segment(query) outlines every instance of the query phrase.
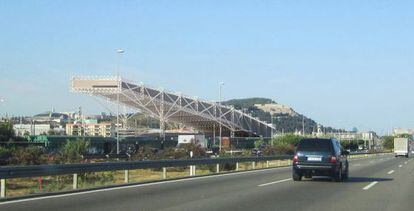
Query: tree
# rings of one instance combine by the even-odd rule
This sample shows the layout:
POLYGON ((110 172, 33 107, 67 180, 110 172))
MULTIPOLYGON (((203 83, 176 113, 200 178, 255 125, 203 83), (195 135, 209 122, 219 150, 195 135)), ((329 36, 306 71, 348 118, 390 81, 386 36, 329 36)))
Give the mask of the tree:
POLYGON ((14 138, 15 133, 14 132, 13 126, 11 122, 5 121, 7 122, 0 122, 0 142, 7 142, 14 138))
POLYGON ((386 149, 390 150, 394 149, 394 136, 384 136, 383 139, 383 145, 384 149, 386 149))

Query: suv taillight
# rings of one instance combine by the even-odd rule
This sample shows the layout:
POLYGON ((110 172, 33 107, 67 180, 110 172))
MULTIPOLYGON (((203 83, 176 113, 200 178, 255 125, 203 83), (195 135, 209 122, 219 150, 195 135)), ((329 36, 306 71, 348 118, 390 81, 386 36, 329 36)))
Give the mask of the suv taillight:
POLYGON ((299 160, 298 155, 295 155, 293 158, 293 163, 296 164, 297 164, 299 160))
POLYGON ((330 156, 330 162, 334 164, 338 163, 337 162, 337 158, 334 156, 330 156))

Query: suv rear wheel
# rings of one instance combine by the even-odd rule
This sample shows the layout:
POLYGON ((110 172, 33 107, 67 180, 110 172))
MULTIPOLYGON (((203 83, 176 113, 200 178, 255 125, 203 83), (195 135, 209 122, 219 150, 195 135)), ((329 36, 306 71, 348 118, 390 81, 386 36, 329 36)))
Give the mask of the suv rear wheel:
POLYGON ((336 172, 334 176, 334 180, 337 182, 341 182, 343 179, 342 174, 343 176, 343 173, 342 166, 341 166, 338 171, 339 172, 336 172))
POLYGON ((343 180, 347 180, 349 177, 349 167, 347 164, 346 169, 342 174, 342 178, 343 180))
POLYGON ((302 179, 302 175, 295 171, 293 171, 292 174, 293 180, 296 181, 300 181, 302 179))

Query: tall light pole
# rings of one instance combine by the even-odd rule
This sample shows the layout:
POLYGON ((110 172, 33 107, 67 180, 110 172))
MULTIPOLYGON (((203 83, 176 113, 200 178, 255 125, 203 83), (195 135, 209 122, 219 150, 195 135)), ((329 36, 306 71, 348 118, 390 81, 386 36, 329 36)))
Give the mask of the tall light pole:
POLYGON ((222 114, 221 109, 222 93, 222 87, 224 86, 224 82, 220 82, 219 85, 219 110, 220 108, 219 113, 219 118, 220 116, 219 121, 220 121, 219 134, 219 149, 221 152, 222 146, 222 125, 220 119, 221 121, 221 116, 222 114))
POLYGON ((118 83, 117 98, 117 110, 116 127, 116 135, 117 133, 116 140, 116 151, 118 155, 120 151, 119 138, 119 92, 121 91, 122 87, 120 87, 121 84, 120 79, 120 57, 125 51, 121 49, 118 49, 117 52, 118 56, 119 55, 117 59, 117 79, 118 83))
POLYGON ((303 115, 302 116, 302 135, 305 136, 305 119, 303 115))

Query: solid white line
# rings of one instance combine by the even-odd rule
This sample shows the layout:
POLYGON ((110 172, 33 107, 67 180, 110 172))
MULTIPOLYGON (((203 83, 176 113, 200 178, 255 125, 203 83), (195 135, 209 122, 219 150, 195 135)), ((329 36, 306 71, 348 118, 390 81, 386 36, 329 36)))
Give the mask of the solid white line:
POLYGON ((214 175, 210 175, 199 177, 189 178, 177 179, 179 180, 162 181, 149 183, 134 185, 125 186, 102 189, 86 191, 56 195, 31 198, 16 200, 10 201, 0 202, 0 205, 17 203, 22 202, 32 201, 39 200, 47 199, 58 198, 69 196, 73 196, 86 194, 93 193, 110 191, 114 190, 118 190, 134 188, 139 187, 151 186, 164 184, 182 182, 196 180, 211 178, 228 176, 245 174, 261 172, 281 169, 288 168, 293 168, 290 166, 285 166, 287 167, 282 167, 265 169, 261 169, 252 171, 238 172, 226 174, 214 175))
POLYGON ((407 164, 407 161, 405 161, 404 164, 407 164))
POLYGON ((397 166, 400 167, 402 167, 402 165, 397 166))
POLYGON ((269 185, 276 184, 292 180, 290 177, 289 179, 285 179, 281 180, 268 183, 258 185, 258 187, 261 187, 269 185))
POLYGON ((378 183, 378 181, 375 181, 371 183, 363 188, 363 190, 368 190, 369 189, 378 183))
POLYGON ((394 173, 394 170, 392 170, 387 173, 390 174, 394 173))

